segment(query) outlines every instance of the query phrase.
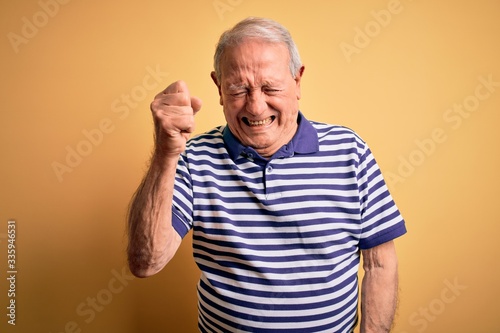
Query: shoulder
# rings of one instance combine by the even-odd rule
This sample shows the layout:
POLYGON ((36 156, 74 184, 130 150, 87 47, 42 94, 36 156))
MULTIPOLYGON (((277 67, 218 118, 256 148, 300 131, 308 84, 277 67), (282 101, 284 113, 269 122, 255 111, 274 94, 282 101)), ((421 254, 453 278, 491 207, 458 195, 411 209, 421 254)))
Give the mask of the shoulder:
POLYGON ((221 163, 227 159, 227 152, 223 138, 223 134, 224 126, 218 126, 206 132, 195 135, 186 143, 186 149, 182 155, 186 161, 189 161, 195 164, 202 164, 202 161, 211 161, 215 163, 221 163))
POLYGON ((223 135, 222 134, 223 131, 225 126, 218 126, 208 131, 194 135, 193 137, 188 140, 187 144, 190 145, 203 143, 207 142, 211 142, 215 141, 222 140, 223 135))
POLYGON ((359 134, 352 129, 343 125, 323 123, 324 122, 309 121, 314 128, 316 129, 320 146, 345 145, 351 145, 358 148, 362 150, 367 149, 367 143, 363 140, 359 134))
POLYGON ((224 147, 223 136, 222 131, 223 133, 224 126, 219 126, 203 133, 197 134, 187 141, 186 147, 186 151, 195 151, 206 148, 210 148, 219 149, 224 147))

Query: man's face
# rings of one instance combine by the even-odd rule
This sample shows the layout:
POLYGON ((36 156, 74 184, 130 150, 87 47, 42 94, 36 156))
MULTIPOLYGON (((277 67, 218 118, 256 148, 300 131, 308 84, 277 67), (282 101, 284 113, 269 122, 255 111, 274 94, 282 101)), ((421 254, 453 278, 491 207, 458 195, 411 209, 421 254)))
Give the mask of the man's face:
POLYGON ((287 47, 281 43, 270 43, 257 40, 249 39, 236 46, 227 48, 221 61, 221 82, 218 82, 213 72, 212 77, 219 88, 220 100, 229 127, 233 133, 243 145, 252 147, 260 154, 265 157, 269 157, 291 140, 297 130, 298 102, 300 98, 300 82, 303 71, 303 66, 295 78, 291 75, 289 67, 289 53, 287 47))

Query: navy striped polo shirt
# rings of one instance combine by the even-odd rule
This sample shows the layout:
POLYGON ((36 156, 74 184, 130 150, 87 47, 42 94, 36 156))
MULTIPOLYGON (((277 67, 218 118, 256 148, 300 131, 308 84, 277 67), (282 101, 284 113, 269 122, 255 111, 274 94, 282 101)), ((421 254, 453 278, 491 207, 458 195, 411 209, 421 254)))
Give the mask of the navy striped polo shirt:
POLYGON ((298 129, 292 140, 269 159, 263 159, 253 148, 242 146, 225 125, 190 139, 179 160, 174 192, 173 215, 173 226, 182 238, 193 228, 194 260, 202 272, 198 286, 199 328, 202 332, 352 332, 357 322, 358 288, 358 272, 360 260, 360 250, 374 247, 406 233, 405 223, 388 190, 381 173, 367 144, 351 130, 345 127, 309 121, 299 112, 298 129))

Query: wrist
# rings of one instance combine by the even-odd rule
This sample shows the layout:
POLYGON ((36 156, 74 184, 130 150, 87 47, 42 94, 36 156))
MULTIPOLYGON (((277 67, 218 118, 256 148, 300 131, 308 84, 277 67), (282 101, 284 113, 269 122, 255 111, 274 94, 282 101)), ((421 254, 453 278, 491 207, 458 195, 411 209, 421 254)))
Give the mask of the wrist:
POLYGON ((165 170, 176 169, 178 162, 180 154, 176 153, 166 153, 156 150, 153 154, 150 165, 152 169, 153 168, 159 170, 165 170))

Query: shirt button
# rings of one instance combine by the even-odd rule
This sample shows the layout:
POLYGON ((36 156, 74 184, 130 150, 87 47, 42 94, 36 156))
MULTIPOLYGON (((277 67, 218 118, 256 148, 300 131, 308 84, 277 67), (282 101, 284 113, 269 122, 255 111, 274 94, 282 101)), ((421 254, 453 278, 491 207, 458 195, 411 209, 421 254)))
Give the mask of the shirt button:
POLYGON ((266 170, 268 173, 272 172, 273 168, 272 166, 268 166, 266 169, 266 170))
POLYGON ((248 153, 247 156, 249 158, 253 158, 254 154, 253 156, 253 153, 248 153))

